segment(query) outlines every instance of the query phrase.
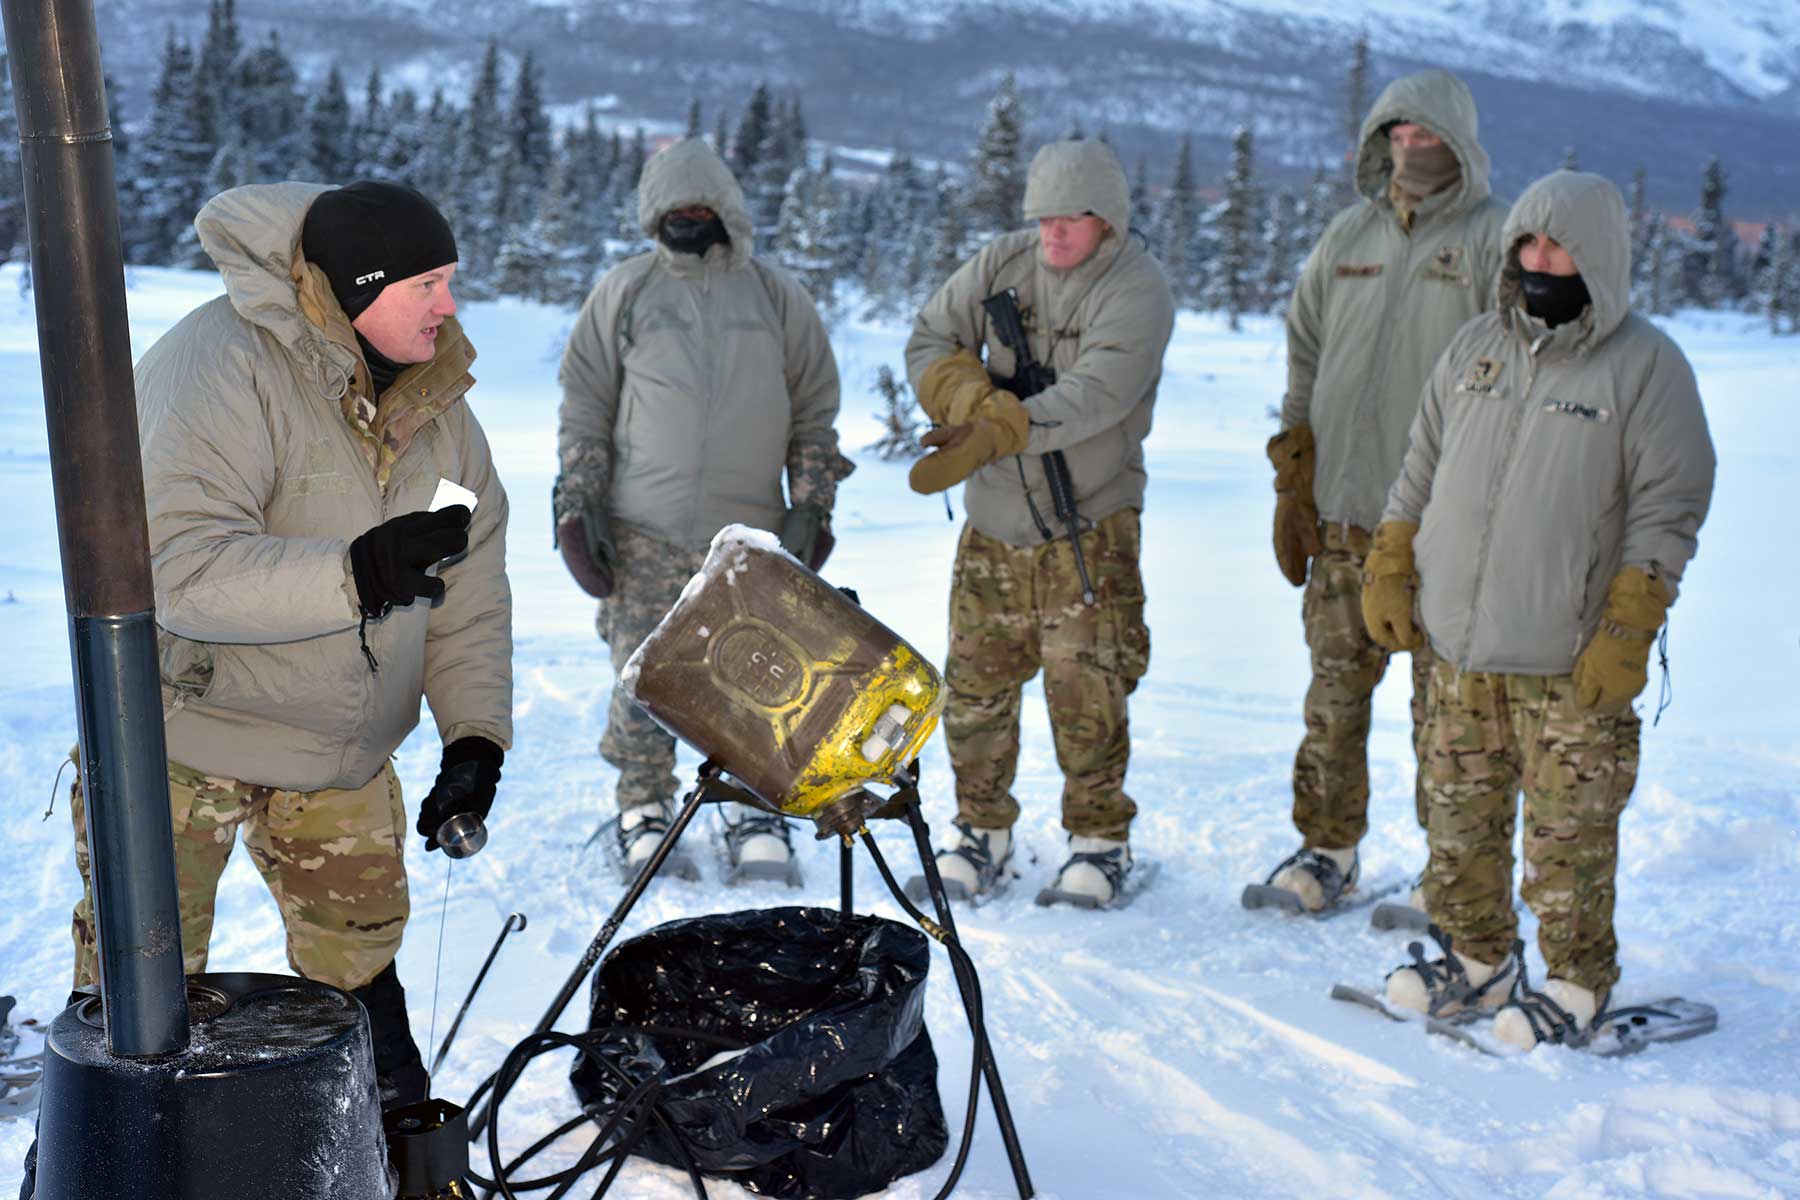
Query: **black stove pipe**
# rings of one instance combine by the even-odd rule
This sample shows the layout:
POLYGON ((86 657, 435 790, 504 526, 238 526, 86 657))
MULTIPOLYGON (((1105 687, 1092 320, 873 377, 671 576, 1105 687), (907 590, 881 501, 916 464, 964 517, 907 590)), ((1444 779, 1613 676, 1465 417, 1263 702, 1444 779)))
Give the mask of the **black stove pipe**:
POLYGON ((110 129, 91 0, 0 0, 17 111, 50 452, 77 696, 81 779, 85 797, 108 1046, 118 1057, 151 1058, 183 1051, 189 1038, 145 508, 110 129))

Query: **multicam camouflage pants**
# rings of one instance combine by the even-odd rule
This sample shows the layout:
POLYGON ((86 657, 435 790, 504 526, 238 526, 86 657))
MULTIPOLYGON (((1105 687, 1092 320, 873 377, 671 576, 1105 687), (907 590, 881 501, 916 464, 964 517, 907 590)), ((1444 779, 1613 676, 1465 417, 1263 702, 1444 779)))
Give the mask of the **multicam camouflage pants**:
MULTIPOLYGON (((597 625, 600 636, 608 645, 616 678, 632 655, 674 604, 705 558, 704 552, 673 545, 627 526, 616 526, 613 533, 618 557, 613 594, 600 603, 597 625)), ((675 738, 644 713, 624 690, 615 684, 611 697, 607 725, 598 747, 602 758, 620 771, 615 794, 621 809, 672 799, 677 791, 675 738)))
MULTIPOLYGON (((389 763, 363 788, 292 791, 208 776, 171 762, 169 776, 184 966, 188 974, 206 970, 217 888, 241 825, 250 856, 278 904, 286 931, 288 962, 297 975, 349 990, 366 984, 396 958, 409 912, 409 896, 403 858, 406 818, 397 777, 389 763)), ((74 911, 75 987, 87 985, 97 978, 97 953, 84 799, 79 779, 70 792, 77 864, 85 892, 74 911)))
POLYGON ((1619 821, 1637 778, 1640 723, 1635 712, 1597 713, 1579 709, 1570 677, 1461 673, 1442 661, 1432 669, 1430 739, 1421 767, 1427 800, 1430 861, 1425 882, 1426 908, 1461 951, 1482 962, 1497 962, 1510 949, 1518 928, 1511 897, 1516 794, 1523 788, 1524 898, 1540 921, 1539 944, 1549 974, 1604 994, 1618 979, 1613 923, 1619 821))
MULTIPOLYGON (((1322 553, 1314 558, 1303 598, 1303 617, 1313 676, 1304 703, 1305 735, 1296 755, 1293 776, 1293 819, 1307 847, 1347 848, 1358 844, 1366 832, 1370 788, 1367 755, 1373 692, 1387 670, 1390 653, 1370 638, 1361 612, 1362 568, 1370 547, 1370 533, 1354 526, 1321 526, 1322 553)), ((1411 705, 1415 754, 1422 755, 1426 729, 1426 695, 1434 656, 1428 644, 1411 653, 1413 691, 1411 705)), ((1427 822, 1423 789, 1415 781, 1415 805, 1420 826, 1427 822)))
POLYGON ((1062 824, 1071 834, 1124 839, 1137 807, 1122 789, 1130 750, 1127 699, 1149 664, 1149 633, 1143 621, 1144 594, 1139 568, 1139 519, 1136 510, 1124 509, 1103 519, 1080 539, 1097 604, 1085 605, 1070 543, 1065 539, 1019 549, 965 526, 958 548, 950 599, 950 637, 944 729, 956 781, 959 818, 981 828, 1011 827, 1021 807, 1010 791, 1018 761, 1021 688, 1041 667, 1058 762, 1063 772, 1062 824))

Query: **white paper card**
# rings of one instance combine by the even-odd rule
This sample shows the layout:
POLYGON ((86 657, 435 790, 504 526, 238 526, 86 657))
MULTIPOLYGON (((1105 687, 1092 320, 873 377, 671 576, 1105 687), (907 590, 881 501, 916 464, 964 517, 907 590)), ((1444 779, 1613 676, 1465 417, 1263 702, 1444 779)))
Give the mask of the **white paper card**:
POLYGON ((446 478, 440 478, 435 492, 429 507, 429 511, 435 512, 454 505, 461 504, 473 511, 477 507, 478 499, 477 494, 446 478))

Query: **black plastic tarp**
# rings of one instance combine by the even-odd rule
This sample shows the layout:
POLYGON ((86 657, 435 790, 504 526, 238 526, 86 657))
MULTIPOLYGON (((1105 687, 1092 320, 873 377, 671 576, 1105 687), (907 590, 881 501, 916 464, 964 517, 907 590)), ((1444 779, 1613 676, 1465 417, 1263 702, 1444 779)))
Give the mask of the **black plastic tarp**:
MULTIPOLYGON (((891 921, 821 908, 788 907, 709 916, 668 923, 615 947, 596 972, 591 999, 591 1030, 641 1030, 632 1071, 662 1076, 657 1102, 682 1146, 653 1123, 633 1152, 670 1165, 683 1165, 682 1147, 701 1170, 765 1195, 810 1200, 851 1200, 936 1163, 949 1143, 937 1086, 937 1063, 922 1016, 930 946, 921 932, 891 921), (681 1036, 676 1030, 701 1031, 708 1039, 681 1036)), ((583 1055, 570 1081, 584 1104, 596 1113, 609 1107, 620 1089, 583 1055)))

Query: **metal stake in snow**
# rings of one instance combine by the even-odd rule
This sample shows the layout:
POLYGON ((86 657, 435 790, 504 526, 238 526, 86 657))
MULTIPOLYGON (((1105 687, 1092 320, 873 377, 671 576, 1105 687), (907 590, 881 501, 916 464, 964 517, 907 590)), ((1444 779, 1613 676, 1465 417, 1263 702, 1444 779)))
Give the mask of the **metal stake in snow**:
MULTIPOLYGON (((446 878, 438 933, 431 1016, 427 1044, 428 1049, 435 1041, 435 1024, 441 981, 442 950, 455 860, 471 857, 486 846, 487 832, 483 819, 473 814, 463 813, 452 816, 438 828, 435 838, 446 857, 446 878)), ((434 1075, 442 1056, 442 1052, 433 1061, 429 1075, 434 1075)))

